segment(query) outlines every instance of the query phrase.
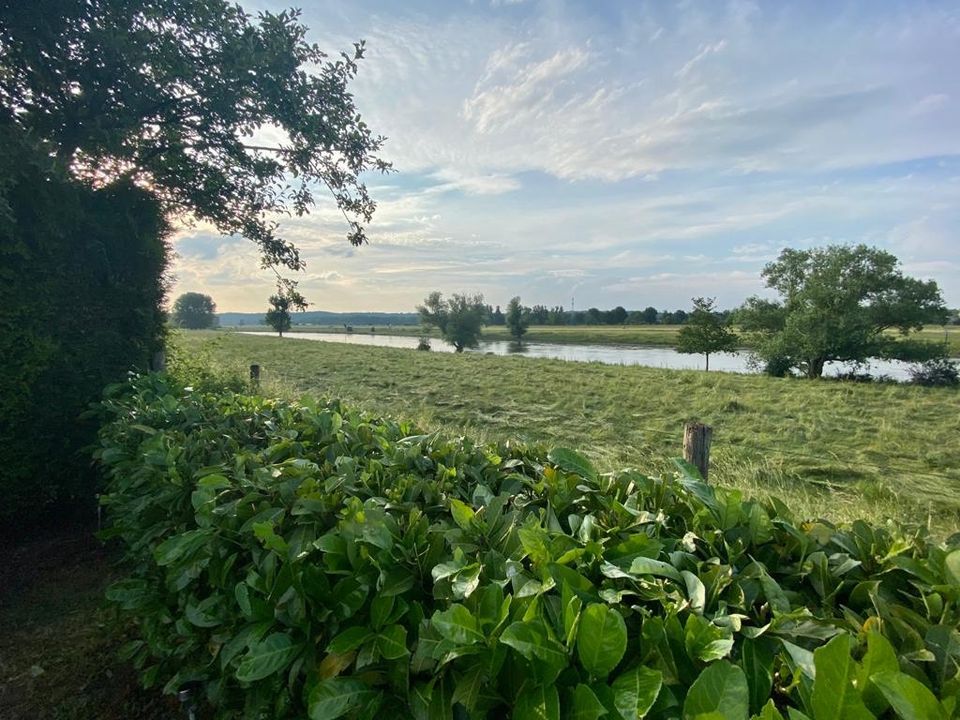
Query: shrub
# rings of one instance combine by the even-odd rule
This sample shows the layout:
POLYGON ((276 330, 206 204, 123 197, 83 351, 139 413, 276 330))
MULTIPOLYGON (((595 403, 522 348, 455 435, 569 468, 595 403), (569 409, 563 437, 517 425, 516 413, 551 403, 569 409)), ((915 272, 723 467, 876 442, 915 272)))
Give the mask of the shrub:
POLYGON ((783 356, 772 356, 763 361, 763 373, 769 376, 776 377, 786 377, 792 373, 793 362, 790 358, 783 356))
POLYGON ((512 445, 478 446, 468 439, 450 440, 332 403, 290 403, 245 396, 189 393, 164 377, 151 376, 112 390, 97 457, 109 475, 109 535, 121 539, 132 573, 109 590, 109 598, 138 619, 142 637, 126 649, 150 683, 163 683, 169 691, 198 682, 217 717, 413 718, 747 718, 930 717, 951 717, 960 687, 960 536, 938 544, 920 530, 796 521, 781 503, 762 504, 705 484, 682 462, 676 478, 650 478, 634 470, 601 475, 578 453, 512 445))
POLYGON ((918 385, 932 387, 955 387, 960 385, 960 371, 956 362, 945 358, 937 358, 923 363, 910 369, 911 382, 918 385))

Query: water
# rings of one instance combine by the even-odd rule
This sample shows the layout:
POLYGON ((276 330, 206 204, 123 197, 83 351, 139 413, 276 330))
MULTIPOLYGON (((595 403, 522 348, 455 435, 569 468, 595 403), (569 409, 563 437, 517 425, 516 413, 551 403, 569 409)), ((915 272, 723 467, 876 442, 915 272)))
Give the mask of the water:
MULTIPOLYGON (((618 365, 638 365, 669 369, 705 370, 704 356, 677 353, 673 348, 656 346, 567 344, 526 342, 519 345, 511 341, 485 341, 476 349, 465 352, 500 355, 520 355, 528 357, 556 359, 579 362, 596 362, 618 365)), ((334 333, 296 332, 287 334, 288 339, 310 340, 411 349, 417 348, 418 338, 414 337, 360 333, 334 333)), ((749 353, 717 353, 710 356, 710 370, 743 373, 757 372, 749 363, 749 353)), ((885 375, 897 380, 909 380, 910 364, 897 361, 872 360, 867 368, 860 368, 858 372, 868 372, 876 376, 885 375)), ((855 369, 845 363, 828 363, 824 373, 830 375, 855 369)), ((432 352, 455 352, 451 345, 434 338, 431 342, 432 352)), ((243 332, 243 334, 276 336, 273 332, 243 332)))

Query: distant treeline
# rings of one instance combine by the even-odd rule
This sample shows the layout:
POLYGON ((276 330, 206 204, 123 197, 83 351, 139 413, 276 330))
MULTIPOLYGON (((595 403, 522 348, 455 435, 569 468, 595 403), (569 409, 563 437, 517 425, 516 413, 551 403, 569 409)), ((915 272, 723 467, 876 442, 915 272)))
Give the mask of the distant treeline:
MULTIPOLYGON (((523 308, 531 325, 622 325, 661 324, 674 325, 686 323, 689 313, 683 310, 669 311, 649 307, 643 310, 629 311, 619 306, 610 310, 590 309, 583 311, 568 311, 561 306, 549 307, 541 305, 523 308)), ((340 313, 324 311, 310 311, 293 315, 293 325, 408 326, 417 325, 420 321, 417 313, 362 312, 340 313)), ((264 315, 260 313, 227 312, 217 314, 218 325, 226 327, 264 325, 264 315)), ((505 321, 502 309, 498 306, 487 306, 486 325, 503 325, 505 321)))
MULTIPOLYGON (((352 313, 340 313, 324 311, 308 311, 301 313, 292 313, 292 319, 293 325, 371 325, 375 326, 400 325, 417 325, 420 321, 417 313, 356 312, 352 313)), ((225 326, 264 325, 264 313, 248 313, 228 312, 218 314, 219 324, 225 326)))
MULTIPOLYGON (((549 307, 542 305, 535 305, 531 307, 523 307, 524 316, 531 325, 650 325, 658 324, 671 325, 685 324, 690 314, 683 310, 670 311, 662 310, 649 306, 642 310, 629 311, 620 305, 607 311, 596 308, 590 308, 584 311, 569 311, 560 306, 549 307)), ((489 309, 488 325, 505 325, 505 317, 499 305, 489 309)), ((730 311, 724 311, 720 316, 725 317, 730 311)))
MULTIPOLYGON (((523 308, 531 325, 650 325, 654 324, 677 325, 687 322, 689 313, 683 310, 669 311, 648 307, 643 310, 629 311, 619 306, 609 310, 592 308, 582 311, 569 311, 560 306, 548 307, 541 304, 523 308)), ((418 313, 359 312, 351 313, 340 313, 324 311, 310 311, 293 314, 293 325, 410 326, 420 324, 418 313)), ((226 312, 217 314, 219 325, 229 327, 263 325, 265 316, 261 313, 226 312)), ((488 313, 486 325, 504 325, 505 319, 502 309, 498 306, 487 306, 488 313)), ((730 312, 723 311, 722 316, 730 312)))

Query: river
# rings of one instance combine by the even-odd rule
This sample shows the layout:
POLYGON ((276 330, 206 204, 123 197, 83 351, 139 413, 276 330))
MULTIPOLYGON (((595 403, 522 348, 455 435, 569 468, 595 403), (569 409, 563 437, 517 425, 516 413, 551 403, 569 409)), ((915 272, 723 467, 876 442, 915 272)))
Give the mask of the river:
MULTIPOLYGON (((597 362, 616 365, 639 365, 659 368, 701 370, 705 369, 704 356, 682 354, 669 347, 625 345, 569 344, 525 342, 519 345, 511 341, 483 341, 477 349, 466 351, 471 353, 548 358, 579 362, 597 362)), ((412 349, 417 347, 418 341, 416 337, 359 333, 336 333, 294 332, 287 335, 288 339, 309 340, 412 349)), ((717 353, 710 356, 710 370, 743 373, 757 372, 749 363, 749 353, 717 353)), ((910 380, 909 363, 874 359, 867 368, 861 370, 877 376, 886 375, 898 381, 910 380)), ((824 374, 831 375, 853 369, 844 363, 828 363, 824 374)), ((432 351, 454 352, 452 347, 439 339, 431 338, 432 351)), ((249 331, 242 334, 271 336, 275 333, 249 331)))

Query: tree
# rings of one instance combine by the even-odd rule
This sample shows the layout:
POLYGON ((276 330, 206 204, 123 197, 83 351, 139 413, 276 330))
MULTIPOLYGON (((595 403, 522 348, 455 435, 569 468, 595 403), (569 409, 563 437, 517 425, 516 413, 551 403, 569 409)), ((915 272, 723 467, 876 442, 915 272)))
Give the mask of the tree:
POLYGON ((95 442, 95 422, 77 417, 102 395, 104 385, 121 380, 130 369, 149 370, 149 358, 164 344, 163 316, 170 219, 206 220, 224 233, 243 235, 258 245, 265 266, 297 270, 304 266, 295 247, 278 235, 277 216, 311 210, 317 187, 326 189, 346 217, 349 241, 360 244, 375 206, 360 178, 366 170, 390 170, 377 155, 383 141, 363 123, 348 89, 363 54, 362 43, 345 55, 330 59, 310 42, 296 12, 260 12, 255 19, 229 0, 0 0, 0 329, 0 354, 10 371, 0 383, 0 464, 5 470, 0 487, 7 502, 0 515, 56 505, 58 515, 91 502, 94 484, 82 449, 95 442), (24 450, 23 436, 32 437, 30 451, 24 450))
POLYGON ((384 140, 363 123, 348 89, 365 51, 361 42, 334 60, 308 41, 297 11, 260 12, 256 20, 228 0, 86 0, 82 2, 0 0, 0 120, 19 126, 46 145, 56 164, 81 179, 103 186, 125 177, 150 190, 168 214, 208 220, 225 234, 241 234, 259 245, 265 265, 302 269, 298 249, 278 235, 274 217, 284 212, 306 213, 315 205, 314 187, 327 188, 349 224, 348 238, 355 246, 365 241, 363 224, 370 221, 375 206, 359 176, 366 170, 389 171, 390 166, 376 155, 384 140), (259 140, 261 127, 280 141, 259 140))
POLYGON ((678 331, 676 350, 681 353, 690 354, 705 354, 706 370, 709 371, 709 358, 712 353, 735 351, 738 344, 738 336, 729 328, 729 322, 714 310, 715 299, 698 297, 693 299, 693 310, 686 324, 678 331))
POLYGON ((296 289, 296 283, 289 281, 282 281, 278 285, 278 293, 269 298, 270 307, 265 316, 265 322, 276 330, 280 337, 292 327, 291 310, 298 311, 304 311, 308 305, 303 297, 296 289))
POLYGON ((779 300, 771 301, 752 296, 736 314, 736 322, 753 336, 752 342, 759 357, 780 372, 796 369, 809 378, 821 377, 827 361, 864 362, 872 357, 910 361, 924 361, 944 354, 943 345, 917 341, 905 336, 929 323, 942 323, 946 318, 946 311, 937 283, 903 276, 896 257, 883 250, 860 245, 854 247, 834 246, 809 250, 784 249, 777 260, 767 265, 762 273, 767 286, 779 293, 779 300), (899 331, 899 337, 889 334, 893 330, 899 331))
POLYGON ((657 309, 651 306, 647 306, 642 312, 642 319, 645 324, 657 324, 659 315, 657 309))
POLYGON ((617 325, 624 324, 628 316, 627 310, 621 306, 617 306, 607 313, 607 323, 617 325))
POLYGON ((450 298, 445 300, 439 291, 434 291, 425 299, 424 304, 417 307, 424 325, 437 327, 443 339, 454 347, 458 354, 467 348, 477 348, 485 316, 485 309, 482 295, 455 294, 450 298))
POLYGON ((549 311, 547 307, 543 305, 534 305, 528 312, 530 323, 536 325, 543 325, 547 324, 547 320, 549 315, 549 311))
POLYGON ((190 329, 206 329, 214 326, 216 319, 216 306, 210 295, 194 292, 188 292, 179 296, 173 305, 173 322, 180 327, 190 329))
POLYGON ((499 305, 497 305, 495 310, 491 316, 491 324, 498 326, 503 326, 505 323, 505 317, 501 310, 499 305))
POLYGON ((520 296, 515 296, 509 302, 505 318, 506 325, 512 337, 519 342, 524 334, 526 333, 529 325, 527 314, 525 313, 520 301, 520 296))

